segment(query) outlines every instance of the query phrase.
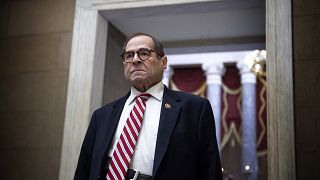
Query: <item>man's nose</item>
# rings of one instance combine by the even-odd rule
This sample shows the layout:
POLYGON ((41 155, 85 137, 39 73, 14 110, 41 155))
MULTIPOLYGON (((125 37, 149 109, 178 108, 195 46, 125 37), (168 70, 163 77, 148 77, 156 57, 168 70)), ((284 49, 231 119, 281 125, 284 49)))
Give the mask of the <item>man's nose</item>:
POLYGON ((138 53, 135 53, 133 57, 132 63, 140 63, 143 61, 139 58, 138 53))

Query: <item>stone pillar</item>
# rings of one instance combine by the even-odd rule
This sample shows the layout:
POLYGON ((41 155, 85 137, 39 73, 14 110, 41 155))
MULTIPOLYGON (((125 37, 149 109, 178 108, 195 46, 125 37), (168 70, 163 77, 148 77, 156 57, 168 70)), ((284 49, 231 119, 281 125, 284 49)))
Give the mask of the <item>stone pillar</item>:
POLYGON ((169 66, 167 66, 166 70, 164 72, 162 81, 164 85, 166 85, 168 88, 169 86, 170 79, 173 73, 173 69, 169 66))
POLYGON ((79 156, 80 150, 85 134, 87 130, 91 115, 93 111, 102 105, 103 89, 103 84, 105 61, 106 58, 108 23, 104 17, 94 9, 86 6, 86 2, 82 0, 77 0, 76 2, 75 19, 73 31, 72 49, 69 73, 68 88, 64 129, 60 166, 59 180, 68 180, 73 179, 79 156))
POLYGON ((257 162, 256 143, 256 84, 256 75, 250 71, 251 67, 243 61, 239 61, 237 64, 238 69, 239 69, 241 74, 242 94, 242 160, 241 165, 242 165, 241 169, 243 173, 243 179, 250 180, 256 180, 258 177, 258 166, 257 162))
POLYGON ((211 104, 213 111, 215 120, 216 132, 216 136, 218 144, 220 151, 221 131, 221 98, 222 80, 221 76, 225 73, 225 69, 223 64, 221 63, 212 63, 208 64, 204 64, 202 65, 202 69, 206 72, 207 82, 207 97, 211 104))

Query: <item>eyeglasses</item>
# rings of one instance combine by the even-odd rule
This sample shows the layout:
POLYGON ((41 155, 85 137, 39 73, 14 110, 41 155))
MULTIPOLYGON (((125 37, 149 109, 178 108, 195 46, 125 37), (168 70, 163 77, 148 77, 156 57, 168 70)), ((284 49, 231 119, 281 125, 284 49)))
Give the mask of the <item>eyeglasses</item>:
POLYGON ((154 50, 145 48, 141 48, 137 51, 127 51, 123 53, 122 53, 121 57, 123 61, 123 62, 130 63, 132 62, 135 54, 136 52, 137 54, 140 59, 140 60, 144 61, 150 58, 151 52, 155 52, 154 50))

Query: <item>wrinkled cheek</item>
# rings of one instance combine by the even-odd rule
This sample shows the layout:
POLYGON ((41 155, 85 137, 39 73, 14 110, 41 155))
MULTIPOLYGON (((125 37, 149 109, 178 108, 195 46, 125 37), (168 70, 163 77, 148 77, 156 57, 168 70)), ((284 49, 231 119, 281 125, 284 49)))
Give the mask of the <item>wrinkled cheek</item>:
POLYGON ((124 68, 124 75, 126 79, 129 79, 130 77, 130 72, 128 68, 124 68))

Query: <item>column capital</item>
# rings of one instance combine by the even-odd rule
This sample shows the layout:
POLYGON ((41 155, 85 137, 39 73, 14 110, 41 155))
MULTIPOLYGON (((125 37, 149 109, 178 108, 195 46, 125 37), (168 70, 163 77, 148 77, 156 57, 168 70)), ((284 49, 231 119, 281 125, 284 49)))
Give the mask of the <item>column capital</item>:
POLYGON ((208 75, 212 75, 212 74, 216 75, 220 75, 221 76, 225 73, 225 69, 223 63, 219 62, 211 62, 213 63, 208 63, 202 64, 202 68, 206 73, 208 75))
POLYGON ((253 57, 249 56, 251 57, 247 57, 245 60, 241 60, 237 62, 237 68, 239 69, 241 76, 241 82, 242 84, 247 83, 252 83, 256 84, 256 76, 251 70, 251 60, 253 65, 253 57))
POLYGON ((207 79, 207 83, 210 84, 217 84, 221 85, 222 83, 221 76, 225 73, 225 69, 223 63, 219 62, 215 62, 211 63, 206 63, 202 65, 202 69, 205 71, 207 79))

